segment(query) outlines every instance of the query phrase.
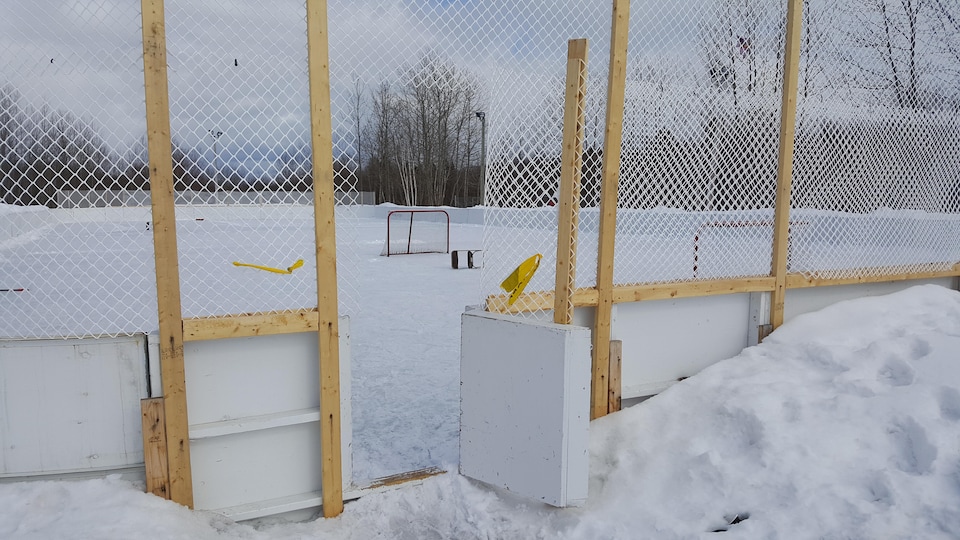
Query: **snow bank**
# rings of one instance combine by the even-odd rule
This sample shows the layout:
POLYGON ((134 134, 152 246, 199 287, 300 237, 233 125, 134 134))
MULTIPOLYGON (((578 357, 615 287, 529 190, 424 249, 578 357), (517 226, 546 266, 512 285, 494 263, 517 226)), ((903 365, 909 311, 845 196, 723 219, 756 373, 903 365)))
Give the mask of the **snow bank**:
POLYGON ((17 244, 35 240, 45 230, 49 229, 56 221, 52 213, 46 206, 24 206, 0 204, 0 247, 12 247, 15 241, 17 244))
POLYGON ((935 286, 921 286, 888 296, 849 301, 794 319, 763 342, 678 384, 647 402, 592 423, 591 496, 585 508, 561 510, 523 501, 449 473, 423 483, 349 503, 343 517, 254 529, 150 497, 115 479, 69 483, 53 482, 0 485, 0 538, 341 538, 712 538, 712 531, 728 529, 725 538, 960 538, 960 293, 935 286))

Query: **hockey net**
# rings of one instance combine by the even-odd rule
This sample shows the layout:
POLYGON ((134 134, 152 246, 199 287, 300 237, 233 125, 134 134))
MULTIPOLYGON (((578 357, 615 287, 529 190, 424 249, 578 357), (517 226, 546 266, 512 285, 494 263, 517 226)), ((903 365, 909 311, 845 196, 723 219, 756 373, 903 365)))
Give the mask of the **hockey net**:
POLYGON ((428 253, 449 253, 450 223, 449 214, 443 210, 395 210, 388 213, 387 217, 386 238, 380 255, 387 256, 405 254, 428 253))

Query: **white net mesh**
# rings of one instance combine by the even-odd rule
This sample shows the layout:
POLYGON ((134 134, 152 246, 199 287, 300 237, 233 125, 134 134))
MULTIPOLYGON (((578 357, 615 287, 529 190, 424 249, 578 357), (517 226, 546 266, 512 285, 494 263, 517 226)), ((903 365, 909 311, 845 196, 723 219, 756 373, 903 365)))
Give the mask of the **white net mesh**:
POLYGON ((18 2, 0 1, 0 250, 0 338, 74 337, 88 335, 119 335, 156 327, 156 306, 151 232, 146 227, 151 212, 143 195, 147 180, 140 16, 138 3, 70 2, 18 2))
MULTIPOLYGON (((373 192, 377 203, 466 206, 486 202, 482 297, 503 294, 498 285, 521 261, 538 252, 545 256, 523 302, 539 305, 554 286, 564 64, 567 39, 588 37, 590 50, 576 287, 593 286, 611 4, 610 0, 565 0, 414 3, 402 0, 332 0, 329 4, 335 171, 343 202, 355 201, 358 191, 373 192)), ((136 2, 26 3, 3 0, 0 21, 0 179, 3 227, 0 231, 0 337, 114 335, 156 326, 148 206, 139 14, 136 2)), ((808 0, 804 8, 789 270, 811 277, 831 278, 948 270, 960 259, 957 230, 960 123, 960 4, 943 0, 908 2, 885 0, 808 0)), ((632 1, 614 282, 620 285, 767 275, 770 267, 786 3, 749 0, 668 3, 632 1)), ((166 11, 184 315, 199 316, 311 307, 315 303, 304 5, 292 0, 267 3, 170 0, 166 11), (305 266, 283 275, 232 265, 233 261, 285 269, 302 257, 305 266)), ((356 303, 354 255, 347 249, 338 254, 342 301, 356 303)), ((348 245, 352 221, 349 206, 339 206, 340 245, 348 245)))
MULTIPOLYGON (((0 210, 0 338, 105 336, 154 331, 157 321, 144 103, 140 3, 95 1, 75 3, 2 1, 0 10, 0 210)), ((202 3, 172 0, 165 5, 182 310, 185 317, 251 313, 316 307, 316 285, 305 12, 304 2, 290 1, 262 5, 230 0, 202 3), (232 264, 236 262, 287 270, 303 259, 303 266, 283 274, 232 264)), ((335 148, 340 249, 338 255, 341 313, 356 309, 351 204, 357 201, 356 163, 335 148)))
POLYGON ((449 253, 450 231, 450 216, 445 210, 391 210, 387 215, 386 238, 381 254, 383 256, 423 253, 449 253))
MULTIPOLYGON (((180 201, 190 207, 178 209, 178 235, 184 316, 206 316, 316 307, 316 272, 314 228, 305 6, 301 0, 260 3, 227 0, 199 3, 183 0, 167 0, 166 5, 171 114, 175 175, 180 201), (300 259, 304 265, 287 273, 272 272, 245 265, 257 265, 286 271, 300 259)), ((343 282, 350 283, 353 269, 347 223, 351 214, 340 211, 339 275, 343 282)), ((349 164, 340 162, 336 168, 340 201, 348 201, 355 190, 349 164)), ((341 295, 341 307, 353 305, 349 287, 341 295)))
POLYGON ((792 233, 791 271, 818 278, 846 278, 950 270, 960 259, 960 151, 960 3, 937 0, 930 2, 884 2, 877 0, 841 5, 819 0, 810 0, 804 21, 793 200, 794 218, 810 224, 792 233))

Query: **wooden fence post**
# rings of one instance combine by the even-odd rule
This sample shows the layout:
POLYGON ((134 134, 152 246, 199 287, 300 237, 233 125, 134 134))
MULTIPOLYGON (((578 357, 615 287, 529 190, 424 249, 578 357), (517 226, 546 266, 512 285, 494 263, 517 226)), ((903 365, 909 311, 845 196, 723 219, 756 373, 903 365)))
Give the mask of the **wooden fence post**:
POLYGON ((307 0, 308 69, 309 73, 311 133, 313 157, 314 197, 318 306, 318 337, 319 341, 321 432, 321 476, 323 513, 325 517, 335 517, 343 512, 341 436, 338 297, 337 292, 335 211, 335 194, 332 147, 332 134, 327 7, 326 0, 307 0))
POLYGON ((170 499, 169 478, 167 464, 167 454, 163 397, 141 399, 142 429, 145 469, 146 491, 165 499, 170 499))
POLYGON ((145 96, 155 261, 160 345, 160 358, 167 446, 166 450, 170 483, 170 499, 188 507, 193 508, 193 497, 184 366, 183 338, 172 163, 172 151, 167 74, 164 5, 163 0, 142 0, 142 20, 145 96))
POLYGON ((604 145, 602 159, 602 171, 597 271, 598 304, 596 308, 593 332, 592 365, 591 418, 597 418, 608 413, 607 392, 609 375, 608 370, 611 360, 610 342, 613 301, 613 277, 619 183, 620 155, 622 142, 630 0, 613 0, 610 54, 607 96, 604 145))
POLYGON ((622 406, 622 384, 621 380, 622 366, 622 341, 618 340, 610 341, 609 348, 609 370, 608 413, 612 413, 621 410, 622 406))
POLYGON ((783 324, 787 273, 787 261, 789 245, 789 226, 795 133, 796 123, 800 44, 802 17, 802 0, 789 0, 788 4, 782 97, 781 120, 774 225, 774 237, 772 267, 772 274, 775 279, 775 287, 771 294, 771 309, 770 322, 773 330, 783 324))
POLYGON ((554 313, 554 322, 561 324, 571 324, 573 315, 573 293, 575 286, 576 248, 579 214, 586 99, 586 67, 588 51, 587 39, 568 40, 568 48, 564 110, 559 203, 558 208, 558 232, 554 313))

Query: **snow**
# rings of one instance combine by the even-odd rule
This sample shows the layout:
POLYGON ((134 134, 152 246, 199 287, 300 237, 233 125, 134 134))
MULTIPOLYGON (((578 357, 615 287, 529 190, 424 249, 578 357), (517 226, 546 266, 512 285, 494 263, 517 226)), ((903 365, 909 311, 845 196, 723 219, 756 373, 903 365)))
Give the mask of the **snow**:
MULTIPOLYGON (((443 463, 450 472, 422 482, 348 503, 342 517, 301 523, 254 526, 233 523, 213 513, 195 512, 141 492, 142 488, 118 478, 0 484, 0 538, 33 539, 71 538, 232 539, 329 538, 707 538, 724 528, 732 538, 954 538, 960 536, 960 293, 938 286, 917 286, 892 295, 843 302, 788 322, 762 343, 711 367, 640 404, 591 423, 590 494, 586 507, 562 510, 527 501, 456 475, 458 314, 475 294, 476 272, 451 270, 445 255, 369 258, 371 279, 360 284, 365 306, 375 299, 388 324, 382 342, 356 345, 354 394, 372 397, 355 405, 356 459, 367 476, 428 463, 443 463), (403 364, 387 353, 406 349, 403 364)), ((370 332, 377 319, 359 317, 355 333, 370 332)))

